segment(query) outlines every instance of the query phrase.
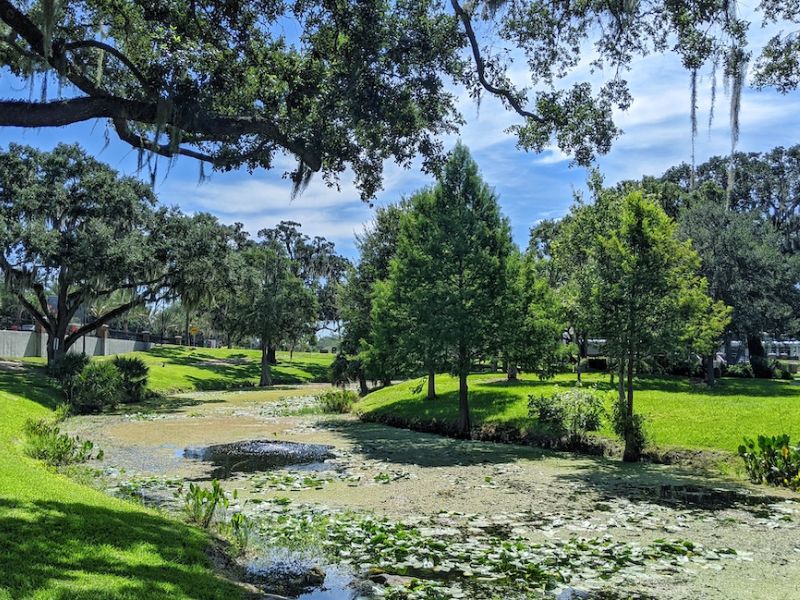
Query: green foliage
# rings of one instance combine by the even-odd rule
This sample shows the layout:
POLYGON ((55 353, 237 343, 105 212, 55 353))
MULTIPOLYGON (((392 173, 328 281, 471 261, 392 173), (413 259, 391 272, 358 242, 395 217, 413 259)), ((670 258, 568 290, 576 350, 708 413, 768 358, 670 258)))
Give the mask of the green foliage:
MULTIPOLYGON (((700 272, 708 280, 709 292, 712 297, 732 307, 731 330, 740 336, 759 336, 765 331, 785 331, 797 329, 796 307, 800 305, 800 294, 795 285, 800 275, 800 264, 797 257, 785 255, 781 248, 784 241, 773 224, 780 221, 765 217, 761 211, 750 209, 751 203, 757 201, 746 198, 742 192, 736 191, 736 202, 747 202, 735 210, 729 210, 720 198, 724 192, 709 181, 696 191, 685 196, 685 206, 679 214, 679 233, 685 239, 690 239, 702 260, 700 272)), ((747 176, 737 179, 768 178, 772 176, 763 168, 741 165, 747 176)))
POLYGON ((353 406, 359 399, 358 394, 349 390, 328 390, 317 397, 324 413, 334 413, 339 414, 351 412, 353 406))
POLYGON ((800 445, 791 445, 789 435, 785 434, 777 436, 769 436, 759 435, 756 442, 746 437, 743 444, 739 446, 738 452, 744 463, 748 475, 753 482, 786 487, 800 491, 800 445))
POLYGON ((575 387, 564 391, 558 390, 551 396, 528 396, 529 414, 555 436, 567 436, 569 442, 578 443, 583 440, 588 432, 600 430, 605 411, 606 394, 601 394, 595 389, 575 387))
POLYGON ((52 466, 63 466, 71 464, 84 462, 94 457, 98 460, 102 460, 103 456, 102 450, 98 450, 94 456, 94 444, 88 440, 82 440, 76 436, 70 436, 60 432, 58 421, 51 419, 28 419, 23 429, 25 439, 24 450, 27 455, 40 460, 52 466))
POLYGON ((351 379, 351 375, 350 362, 344 354, 338 353, 329 367, 330 381, 334 386, 345 386, 351 379))
MULTIPOLYGON (((190 482, 188 491, 183 495, 184 505, 184 509, 189 521, 205 529, 209 528, 217 510, 220 506, 224 510, 229 507, 230 501, 226 495, 218 480, 213 480, 210 488, 207 489, 190 482)), ((233 499, 237 498, 237 490, 233 491, 233 499)))
POLYGON ((618 221, 603 238, 598 236, 595 245, 596 277, 591 296, 595 333, 606 339, 606 350, 620 368, 620 401, 627 391, 627 400, 618 407, 617 431, 627 434, 625 460, 637 460, 643 444, 640 420, 634 415, 632 377, 637 361, 657 353, 686 351, 709 352, 720 339, 730 319, 728 307, 709 298, 707 281, 698 274, 701 260, 688 241, 680 241, 676 235, 676 225, 656 202, 644 196, 641 190, 635 190, 624 196, 618 221))
POLYGON ((242 512, 236 512, 232 514, 228 523, 228 528, 235 551, 239 554, 243 554, 246 552, 250 542, 254 525, 242 512))
POLYGON ((562 342, 561 334, 566 328, 565 318, 556 293, 547 280, 540 275, 536 259, 529 256, 522 257, 518 252, 512 252, 507 263, 508 276, 502 313, 503 320, 499 326, 502 351, 509 362, 527 371, 536 373, 543 378, 550 377, 565 365, 569 352, 562 342))
POLYGON ((62 356, 52 364, 48 366, 48 372, 60 385, 68 402, 72 401, 76 381, 81 372, 89 363, 89 357, 83 353, 67 353, 62 356))
POLYGON ((124 177, 86 153, 77 145, 59 144, 51 153, 11 143, 8 151, 0 153, 0 252, 7 258, 0 267, 13 290, 28 300, 27 306, 48 334, 48 362, 59 360, 82 335, 87 334, 132 308, 162 299, 187 286, 186 277, 197 270, 193 265, 200 264, 207 271, 210 257, 219 261, 233 233, 232 229, 219 226, 214 218, 202 215, 184 216, 178 210, 158 207, 151 187, 135 177, 124 177), (102 307, 92 321, 72 331, 68 322, 81 306, 102 307), (54 291, 58 310, 49 310, 44 296, 47 289, 54 291), (198 238, 222 240, 223 244, 197 243, 198 238), (213 220, 219 236, 211 236, 208 224, 213 220), (202 230, 202 237, 191 233, 202 230))
POLYGON ((147 392, 147 388, 149 368, 141 358, 135 357, 130 357, 118 355, 112 360, 119 373, 122 391, 121 399, 122 403, 139 402, 145 399, 147 392))
POLYGON ((107 407, 114 408, 123 397, 122 379, 118 370, 114 363, 109 361, 93 361, 88 364, 75 379, 72 398, 70 403, 76 413, 82 414, 98 412, 107 407))
POLYGON ((755 378, 753 368, 750 362, 741 362, 727 367, 724 373, 727 376, 741 378, 755 378))
MULTIPOLYGON (((410 198, 408 210, 403 214, 396 253, 391 265, 386 290, 378 288, 384 311, 391 314, 391 336, 383 334, 382 339, 396 338, 397 344, 386 344, 384 349, 396 348, 415 357, 428 371, 444 363, 454 371, 460 373, 464 382, 473 360, 499 350, 500 341, 496 325, 501 322, 506 288, 506 262, 512 246, 508 221, 501 214, 495 193, 481 177, 477 165, 463 144, 454 148, 437 183, 432 189, 420 191, 410 198)), ((460 428, 462 435, 468 434, 470 429, 467 389, 462 389, 460 401, 460 428)))

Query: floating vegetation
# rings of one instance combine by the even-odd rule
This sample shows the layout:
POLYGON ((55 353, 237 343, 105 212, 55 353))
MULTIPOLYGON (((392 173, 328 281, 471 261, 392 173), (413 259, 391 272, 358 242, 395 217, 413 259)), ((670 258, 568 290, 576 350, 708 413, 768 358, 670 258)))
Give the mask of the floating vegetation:
POLYGON ((619 574, 629 577, 674 573, 692 566, 702 568, 713 562, 739 556, 733 548, 709 548, 685 539, 659 539, 645 545, 615 540, 609 536, 557 538, 534 543, 522 535, 521 528, 525 523, 453 513, 441 513, 433 517, 412 522, 399 522, 357 513, 336 511, 318 506, 296 505, 282 501, 255 504, 252 517, 261 537, 280 547, 301 549, 320 548, 330 561, 358 570, 365 576, 386 575, 383 579, 391 589, 385 592, 388 598, 493 598, 501 589, 503 597, 517 597, 514 590, 525 589, 524 594, 545 592, 574 581, 598 590, 619 574))

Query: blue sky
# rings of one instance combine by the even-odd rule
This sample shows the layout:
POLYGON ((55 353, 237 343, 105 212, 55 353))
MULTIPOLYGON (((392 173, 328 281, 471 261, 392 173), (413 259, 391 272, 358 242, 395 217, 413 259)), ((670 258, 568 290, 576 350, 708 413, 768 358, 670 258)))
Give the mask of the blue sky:
MULTIPOLYGON (((165 179, 166 162, 161 163, 155 190, 164 204, 176 204, 187 211, 209 211, 225 222, 241 221, 252 234, 285 218, 301 222, 306 233, 331 238, 346 255, 354 256, 353 237, 372 217, 374 211, 361 201, 347 173, 341 180, 340 190, 328 188, 316 177, 301 197, 290 200, 290 182, 280 176, 294 165, 289 158, 271 171, 216 173, 206 182, 198 183, 199 164, 189 158, 180 158, 165 179)), ((587 170, 570 166, 568 158, 553 150, 541 154, 525 153, 515 148, 515 139, 504 131, 518 119, 503 109, 498 100, 486 97, 478 108, 463 92, 459 92, 461 110, 467 121, 459 137, 470 148, 487 182, 496 189, 504 212, 511 220, 515 242, 525 247, 530 227, 541 219, 563 216, 570 206, 574 190, 583 189, 587 170)), ((661 173, 668 167, 690 159, 689 77, 674 57, 651 57, 637 61, 628 77, 635 99, 629 111, 617 115, 617 124, 625 131, 610 153, 597 161, 607 183, 661 173)), ((763 151, 779 145, 787 146, 800 142, 800 92, 782 96, 774 92, 747 90, 742 98, 740 151, 763 151)), ((14 141, 47 149, 60 142, 77 142, 120 171, 131 175, 136 173, 136 153, 109 133, 110 142, 106 147, 105 122, 91 122, 58 129, 27 130, 11 128, 0 129, 0 147, 14 141)), ((719 84, 715 120, 710 130, 707 125, 710 102, 710 73, 705 73, 700 83, 699 106, 700 131, 696 142, 698 163, 715 154, 725 154, 729 148, 728 98, 719 84)), ((417 168, 406 170, 387 163, 383 191, 379 194, 376 206, 393 202, 431 181, 417 168)), ((12 78, 7 72, 0 71, 0 95, 29 96, 27 85, 12 78)), ((516 71, 511 78, 523 84, 525 71, 516 71)), ((458 138, 454 136, 445 141, 451 147, 458 138)))

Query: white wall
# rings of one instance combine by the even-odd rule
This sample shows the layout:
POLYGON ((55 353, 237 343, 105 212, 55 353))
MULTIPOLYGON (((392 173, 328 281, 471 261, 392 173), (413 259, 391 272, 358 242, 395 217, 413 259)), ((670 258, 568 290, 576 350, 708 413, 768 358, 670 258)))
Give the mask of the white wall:
MULTIPOLYGON (((11 358, 46 356, 46 350, 47 336, 36 332, 0 330, 0 357, 11 358)), ((69 351, 78 353, 83 352, 90 356, 98 356, 116 354, 122 354, 131 352, 149 350, 153 343, 147 342, 107 338, 105 339, 94 336, 85 336, 72 345, 69 351)))

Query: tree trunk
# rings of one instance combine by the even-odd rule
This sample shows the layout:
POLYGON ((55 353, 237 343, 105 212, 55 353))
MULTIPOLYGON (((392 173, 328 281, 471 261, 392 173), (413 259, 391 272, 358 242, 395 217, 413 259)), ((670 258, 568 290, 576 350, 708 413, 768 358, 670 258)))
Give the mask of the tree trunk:
POLYGON ((760 378, 769 378, 771 374, 768 367, 766 353, 760 335, 748 335, 747 340, 749 358, 755 377, 760 378))
POLYGON ((185 337, 187 346, 191 345, 190 334, 190 312, 188 308, 186 309, 185 324, 185 337))
POLYGON ((471 437, 471 425, 470 412, 468 400, 468 380, 467 382, 468 368, 462 363, 459 370, 459 407, 458 432, 461 437, 468 439, 471 437))
POLYGON ((516 364, 513 360, 509 360, 507 370, 507 381, 516 381, 518 378, 518 369, 516 364))
POLYGON ((47 364, 49 368, 60 362, 65 356, 67 349, 64 344, 66 335, 52 335, 48 334, 47 341, 47 364))
POLYGON ((276 356, 276 347, 270 344, 267 351, 267 359, 270 364, 274 365, 278 364, 276 356))
POLYGON ((433 400, 436 398, 435 383, 435 369, 431 366, 428 373, 427 390, 427 400, 433 400))
POLYGON ((259 385, 263 387, 272 385, 271 369, 270 365, 269 356, 268 345, 262 342, 261 349, 262 353, 261 362, 261 373, 259 385))
POLYGON ((623 456, 623 461, 628 462, 638 462, 640 459, 640 452, 635 440, 636 433, 634 429, 633 420, 634 413, 633 408, 633 386, 634 358, 634 353, 631 352, 628 359, 627 372, 627 398, 625 408, 626 408, 625 441, 625 446, 623 456))
POLYGON ((369 393, 369 389, 367 384, 367 380, 365 375, 363 369, 359 369, 358 374, 358 379, 360 390, 361 396, 365 396, 369 393))
POLYGON ((715 352, 703 358, 705 369, 705 380, 708 386, 715 386, 715 379, 714 364, 715 352))

